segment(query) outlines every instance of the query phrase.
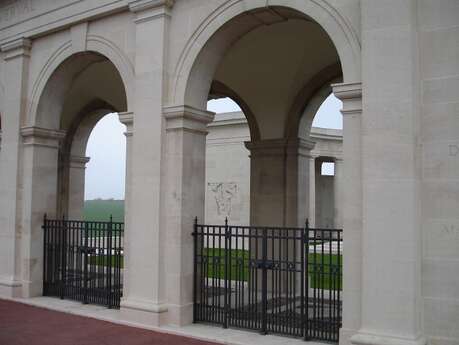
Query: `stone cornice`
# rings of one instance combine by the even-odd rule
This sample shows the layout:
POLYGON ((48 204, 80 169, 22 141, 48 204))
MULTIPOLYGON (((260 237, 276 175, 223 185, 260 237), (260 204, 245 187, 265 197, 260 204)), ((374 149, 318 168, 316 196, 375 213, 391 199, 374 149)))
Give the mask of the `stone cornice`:
POLYGON ((136 14, 135 24, 149 21, 157 18, 170 17, 170 11, 174 5, 175 0, 137 0, 129 2, 129 10, 136 14))
POLYGON ((24 145, 33 145, 50 147, 55 148, 59 147, 59 142, 66 136, 66 132, 64 131, 47 129, 38 127, 30 126, 32 127, 22 127, 20 131, 23 141, 24 145))
POLYGON ((189 106, 172 106, 168 107, 163 107, 163 114, 166 119, 166 130, 176 130, 180 129, 194 131, 203 133, 207 133, 207 125, 214 120, 214 113, 209 111, 197 109, 189 106))
POLYGON ((247 142, 244 143, 246 148, 251 152, 251 156, 284 156, 286 155, 291 156, 298 155, 310 157, 311 151, 315 146, 315 142, 308 140, 299 138, 293 139, 287 139, 283 138, 281 139, 269 139, 257 141, 247 142))
POLYGON ((362 113, 362 82, 356 82, 354 83, 347 83, 333 84, 332 87, 334 95, 343 102, 343 108, 341 112, 343 116, 350 115, 357 115, 362 113))
POLYGON ((143 11, 162 7, 171 8, 174 6, 175 0, 135 0, 129 2, 129 10, 134 13, 143 11))
POLYGON ((133 134, 134 112, 120 112, 119 114, 118 112, 119 121, 126 126, 126 132, 124 133, 126 137, 131 137, 133 134))
POLYGON ((80 169, 84 169, 86 168, 86 164, 90 161, 90 157, 82 156, 78 156, 72 155, 69 160, 70 166, 70 167, 80 169))
POLYGON ((342 101, 349 100, 347 99, 352 99, 361 98, 362 96, 362 83, 360 82, 356 82, 354 83, 343 83, 333 84, 331 85, 335 96, 342 101))
POLYGON ((7 61, 17 57, 24 56, 30 56, 30 51, 32 44, 31 40, 24 38, 20 38, 15 40, 11 41, 5 43, 0 46, 0 50, 5 53, 4 59, 7 61))

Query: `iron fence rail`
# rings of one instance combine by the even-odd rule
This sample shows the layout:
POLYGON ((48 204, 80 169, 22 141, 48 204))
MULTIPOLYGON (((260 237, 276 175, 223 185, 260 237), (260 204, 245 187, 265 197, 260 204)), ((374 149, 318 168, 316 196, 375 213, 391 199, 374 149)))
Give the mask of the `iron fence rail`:
POLYGON ((307 340, 320 340, 337 343, 341 324, 342 250, 342 229, 312 229, 307 225, 303 228, 242 226, 228 225, 208 225, 198 224, 196 219, 193 232, 194 240, 194 322, 202 322, 218 324, 223 326, 256 330, 264 334, 271 333, 302 337, 307 340))
POLYGON ((45 215, 43 224, 44 236, 44 264, 43 295, 52 296, 80 301, 86 304, 93 304, 104 305, 110 308, 119 308, 122 290, 123 246, 124 224, 119 222, 113 222, 111 218, 109 222, 82 221, 59 219, 48 219, 45 215))

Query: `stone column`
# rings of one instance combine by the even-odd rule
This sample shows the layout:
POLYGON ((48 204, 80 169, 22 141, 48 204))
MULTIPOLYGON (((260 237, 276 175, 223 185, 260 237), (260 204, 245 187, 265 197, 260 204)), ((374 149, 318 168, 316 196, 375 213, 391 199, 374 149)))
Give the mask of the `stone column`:
POLYGON ((67 218, 74 220, 83 220, 84 214, 84 207, 85 185, 85 173, 86 165, 89 161, 91 157, 79 156, 71 156, 69 160, 69 188, 68 213, 67 218))
POLYGON ((4 53, 4 77, 5 93, 2 118, 2 145, 0 159, 0 280, 0 296, 20 296, 22 283, 21 275, 20 248, 20 232, 19 199, 20 154, 21 140, 20 135, 21 119, 25 119, 28 71, 31 43, 28 39, 22 38, 2 45, 0 48, 4 53))
POLYGON ((310 150, 314 147, 314 143, 303 139, 288 140, 284 139, 271 139, 254 142, 246 142, 246 146, 250 153, 251 166, 250 195, 250 209, 251 225, 290 226, 303 226, 310 210, 309 202, 310 198, 309 188, 310 180, 310 150))
POLYGON ((165 282, 165 254, 163 232, 164 232, 163 187, 162 179, 164 167, 165 122, 162 111, 165 88, 166 59, 168 28, 173 0, 137 0, 128 2, 130 10, 134 13, 135 31, 135 95, 131 102, 136 118, 133 127, 135 138, 132 143, 132 157, 130 173, 131 184, 129 192, 131 200, 128 211, 129 242, 124 246, 128 260, 126 268, 129 272, 125 280, 128 288, 121 302, 122 317, 133 322, 149 325, 159 325, 166 319, 167 304, 165 282))
POLYGON ((311 179, 310 174, 311 152, 315 145, 312 141, 297 138, 289 140, 286 146, 286 164, 285 168, 286 174, 286 195, 285 199, 286 215, 285 225, 295 227, 304 227, 306 221, 309 217, 311 193, 311 179))
MULTIPOLYGON (((309 205, 310 197, 310 152, 315 143, 301 139, 272 139, 254 142, 246 142, 246 146, 250 153, 251 169, 250 192, 250 209, 251 225, 289 227, 304 227, 310 209, 309 205)), ((296 251, 297 256, 301 256, 301 247, 297 247, 295 252, 294 246, 298 246, 298 242, 292 241, 283 241, 282 250, 276 244, 273 249, 268 239, 268 258, 278 258, 282 255, 282 260, 291 260, 298 259, 293 256, 296 251)), ((262 241, 253 241, 249 244, 252 253, 262 253, 262 241), (258 247, 258 251, 254 248, 258 247)), ((281 289, 288 289, 287 277, 281 278, 285 283, 281 289)), ((268 271, 268 281, 273 273, 268 271)), ((301 282, 299 279, 296 283, 300 286, 301 282)))
POLYGON ((166 275, 169 307, 169 323, 180 325, 192 323, 193 309, 193 239, 191 235, 195 216, 203 222, 205 207, 205 163, 207 124, 213 121, 214 113, 183 106, 164 108, 164 115, 167 120, 167 169, 166 224, 167 234, 165 239, 166 257, 168 266, 166 275))
POLYGON ((362 177, 361 126, 362 104, 362 88, 360 83, 333 85, 333 94, 343 102, 342 112, 343 116, 343 179, 344 183, 343 190, 343 260, 343 323, 340 333, 340 344, 349 344, 350 338, 361 327, 362 283, 362 208, 362 177))
POLYGON ((342 158, 335 157, 334 162, 334 204, 334 228, 342 229, 343 225, 342 219, 343 207, 342 193, 343 185, 343 162, 342 158))
POLYGON ((315 226, 316 216, 316 157, 312 155, 309 159, 309 213, 308 218, 310 226, 313 227, 315 226))
POLYGON ((254 142, 246 142, 245 145, 250 152, 250 225, 255 226, 269 225, 272 226, 286 226, 286 209, 285 205, 286 187, 286 175, 285 148, 287 143, 285 139, 272 139, 254 142))
POLYGON ((22 194, 21 245, 23 292, 23 298, 42 296, 43 268, 43 218, 45 213, 51 217, 56 217, 57 201, 58 166, 58 153, 60 141, 65 137, 65 132, 35 127, 24 127, 20 130, 23 139, 22 176, 22 194))
MULTIPOLYGON (((125 180, 125 189, 124 212, 124 221, 125 225, 124 228, 123 247, 129 247, 130 229, 132 225, 131 218, 130 218, 133 199, 132 198, 132 155, 134 114, 131 112, 122 112, 118 113, 119 121, 126 126, 126 132, 124 133, 126 137, 126 157, 125 180)), ((124 251, 124 261, 123 284, 123 294, 129 295, 129 252, 124 251)))

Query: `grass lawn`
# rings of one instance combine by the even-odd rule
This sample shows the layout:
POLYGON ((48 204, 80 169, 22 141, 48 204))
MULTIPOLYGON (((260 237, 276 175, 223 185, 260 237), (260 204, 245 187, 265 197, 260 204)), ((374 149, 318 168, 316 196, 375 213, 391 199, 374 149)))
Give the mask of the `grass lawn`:
POLYGON ((333 289, 337 289, 342 290, 342 268, 343 262, 342 255, 331 254, 315 254, 311 253, 308 257, 310 283, 312 288, 333 289), (338 260, 339 258, 339 263, 341 278, 340 276, 339 280, 336 278, 338 265, 338 260), (333 268, 335 277, 330 277, 330 269, 333 268))
MULTIPOLYGON (((337 278, 330 277, 330 268, 338 268, 338 255, 334 254, 312 254, 308 255, 309 261, 309 270, 310 283, 312 288, 330 289, 330 288, 342 290, 342 276, 338 282, 337 278)), ((224 258, 225 250, 221 248, 204 248, 203 255, 208 257, 207 272, 207 277, 214 278, 224 279, 225 275, 224 258), (220 258, 216 260, 211 260, 214 257, 220 258)), ((231 257, 231 265, 230 280, 248 281, 249 277, 249 272, 248 263, 249 255, 248 251, 242 250, 232 250, 231 257)), ((342 255, 340 255, 339 261, 341 276, 342 274, 342 255)))
MULTIPOLYGON (((108 261, 109 259, 107 255, 96 255, 98 256, 93 256, 89 257, 89 263, 90 265, 103 266, 107 266, 108 261)), ((113 268, 116 264, 116 260, 115 256, 112 255, 111 260, 112 266, 113 268)), ((120 261, 120 268, 124 268, 124 258, 125 257, 121 256, 120 261)))
MULTIPOLYGON (((342 290, 342 277, 337 282, 337 279, 330 279, 330 260, 332 268, 338 267, 338 255, 331 254, 309 254, 309 273, 311 288, 331 289, 330 288, 342 290), (320 267, 324 267, 321 272, 320 267)), ((248 259, 249 259, 248 251, 240 250, 231 250, 231 262, 230 279, 237 281, 248 281, 249 277, 248 259)), ((207 271, 207 278, 213 278, 224 279, 225 275, 224 258, 224 249, 212 248, 204 248, 203 254, 208 258, 207 271), (213 256, 220 259, 212 260, 213 256)), ((100 266, 106 266, 108 259, 108 255, 99 255, 89 257, 90 264, 100 266)), ((120 265, 124 269, 124 259, 122 255, 120 265)), ((112 255, 112 266, 115 266, 115 257, 112 255)), ((340 259, 341 275, 342 275, 342 255, 340 259)))
MULTIPOLYGON (((225 275, 225 249, 219 248, 203 248, 203 256, 207 256, 209 261, 207 267, 207 278, 215 278, 224 279, 225 275), (214 257, 219 258, 216 260, 212 260, 214 257)), ((230 263, 231 268, 229 272, 230 280, 247 281, 249 276, 249 272, 248 263, 249 255, 248 251, 242 250, 231 250, 231 254, 230 263)))
POLYGON ((84 219, 87 221, 109 221, 111 214, 114 222, 124 222, 124 200, 86 200, 84 206, 84 219))

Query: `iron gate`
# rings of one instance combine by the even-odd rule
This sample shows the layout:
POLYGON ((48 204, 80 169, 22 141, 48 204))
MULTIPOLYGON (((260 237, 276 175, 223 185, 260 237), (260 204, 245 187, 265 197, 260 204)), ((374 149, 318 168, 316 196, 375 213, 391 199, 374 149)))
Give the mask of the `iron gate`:
POLYGON ((194 227, 194 322, 203 322, 217 324, 224 326, 257 330, 264 334, 271 333, 302 337, 306 340, 319 340, 337 342, 341 325, 342 301, 341 295, 342 283, 342 229, 312 229, 306 224, 305 228, 265 227, 225 225, 200 225, 196 219, 194 227))
POLYGON ((44 268, 43 295, 52 296, 80 301, 84 303, 104 305, 110 308, 119 308, 122 295, 123 241, 124 223, 110 221, 104 222, 47 219, 45 215, 43 227, 44 233, 44 268))

